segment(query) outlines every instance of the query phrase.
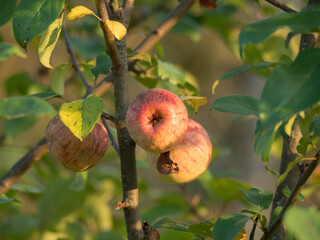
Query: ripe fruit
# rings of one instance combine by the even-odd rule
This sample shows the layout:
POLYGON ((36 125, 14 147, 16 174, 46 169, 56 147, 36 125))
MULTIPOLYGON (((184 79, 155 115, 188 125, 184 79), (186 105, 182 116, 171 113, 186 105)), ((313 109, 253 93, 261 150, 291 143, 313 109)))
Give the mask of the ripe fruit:
POLYGON ((165 152, 160 154, 156 153, 148 153, 148 159, 151 166, 156 169, 162 179, 169 182, 176 183, 183 183, 192 181, 199 177, 207 168, 210 162, 212 153, 212 145, 209 137, 205 129, 198 123, 190 119, 189 120, 188 127, 180 143, 175 146, 171 151, 165 152))
POLYGON ((181 139, 187 128, 188 120, 187 111, 182 101, 173 93, 164 89, 150 89, 139 94, 129 107, 126 116, 126 126, 131 137, 136 143, 146 150, 159 153, 168 151, 174 147, 181 139))
POLYGON ((107 149, 108 135, 105 128, 101 123, 97 123, 91 132, 84 138, 82 142, 76 137, 73 134, 63 123, 58 115, 50 121, 47 127, 46 133, 46 137, 49 149, 54 158, 67 168, 73 171, 79 172, 80 171, 84 171, 96 165, 103 157, 107 149))

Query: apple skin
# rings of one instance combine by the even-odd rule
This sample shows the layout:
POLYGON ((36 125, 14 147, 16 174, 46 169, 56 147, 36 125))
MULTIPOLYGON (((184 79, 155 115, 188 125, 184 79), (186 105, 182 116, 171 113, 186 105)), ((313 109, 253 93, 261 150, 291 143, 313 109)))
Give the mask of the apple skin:
POLYGON ((108 147, 108 135, 106 130, 101 123, 97 123, 91 132, 81 141, 75 136, 73 134, 69 129, 60 119, 61 118, 57 115, 50 121, 47 127, 46 132, 46 137, 49 149, 54 158, 67 168, 73 171, 78 172, 87 170, 91 168, 97 164, 103 157, 108 147))
POLYGON ((160 177, 165 181, 173 183, 184 183, 192 181, 199 177, 208 167, 211 159, 212 151, 212 144, 206 131, 200 124, 193 120, 189 119, 188 127, 180 143, 177 145, 170 151, 161 154, 148 152, 148 161, 152 168, 156 170, 160 177))
POLYGON ((126 126, 131 137, 137 144, 147 151, 163 153, 170 150, 180 141, 187 128, 188 120, 188 114, 185 106, 178 96, 167 90, 154 88, 140 93, 130 105, 126 115, 126 126))

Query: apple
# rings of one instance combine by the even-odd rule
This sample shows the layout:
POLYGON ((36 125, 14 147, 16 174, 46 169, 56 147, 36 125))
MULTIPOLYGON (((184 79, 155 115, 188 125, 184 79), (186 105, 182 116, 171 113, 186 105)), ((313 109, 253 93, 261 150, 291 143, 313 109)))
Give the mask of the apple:
POLYGON ((108 135, 106 130, 101 123, 96 123, 92 131, 81 141, 70 131, 68 127, 64 125, 59 116, 57 115, 50 121, 47 127, 46 132, 46 137, 49 149, 54 158, 67 168, 73 171, 79 172, 84 171, 94 166, 102 159, 104 155, 107 150, 108 144, 108 135))
POLYGON ((187 128, 188 122, 188 116, 186 108, 178 96, 167 90, 154 88, 140 93, 130 105, 126 115, 126 126, 131 137, 135 142, 145 150, 159 153, 166 152, 173 148, 181 139, 187 128))
POLYGON ((212 153, 212 145, 209 137, 205 129, 200 124, 193 120, 189 119, 188 127, 181 141, 171 150, 160 154, 151 152, 147 152, 149 164, 156 171, 163 180, 173 183, 184 183, 192 181, 199 177, 207 168, 210 162, 212 153))

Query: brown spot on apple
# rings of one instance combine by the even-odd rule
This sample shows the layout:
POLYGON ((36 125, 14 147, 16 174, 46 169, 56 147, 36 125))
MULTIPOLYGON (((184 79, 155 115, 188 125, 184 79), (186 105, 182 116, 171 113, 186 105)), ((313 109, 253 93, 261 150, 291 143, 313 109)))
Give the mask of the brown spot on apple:
POLYGON ((171 158, 170 160, 170 151, 162 153, 161 153, 158 159, 156 165, 157 163, 157 168, 160 174, 165 175, 174 174, 178 174, 179 172, 179 168, 177 164, 178 163, 173 162, 171 158))
POLYGON ((153 114, 152 115, 152 116, 148 118, 150 122, 149 123, 153 125, 153 126, 163 118, 159 115, 153 114))

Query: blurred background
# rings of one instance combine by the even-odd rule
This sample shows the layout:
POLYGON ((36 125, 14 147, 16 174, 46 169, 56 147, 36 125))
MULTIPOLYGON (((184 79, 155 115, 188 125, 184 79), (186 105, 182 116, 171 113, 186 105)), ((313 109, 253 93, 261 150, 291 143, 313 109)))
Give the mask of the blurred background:
MULTIPOLYGON (((212 104, 219 97, 232 94, 243 94, 259 98, 264 84, 268 69, 245 72, 221 82, 212 94, 213 83, 231 69, 242 65, 265 61, 276 62, 283 53, 294 59, 298 51, 299 38, 294 36, 288 48, 283 47, 288 30, 284 29, 279 30, 263 43, 258 45, 250 45, 245 48, 243 59, 240 59, 237 42, 240 30, 247 24, 278 13, 276 9, 263 1, 250 1, 224 0, 213 12, 202 7, 197 3, 161 41, 149 53, 164 62, 170 62, 186 76, 198 87, 198 95, 207 98, 208 103, 200 108, 198 113, 189 112, 189 116, 204 126, 210 136, 214 148, 213 157, 208 170, 199 179, 187 184, 179 185, 162 182, 148 165, 145 152, 137 146, 137 160, 139 180, 141 215, 142 220, 152 224, 163 218, 170 218, 180 222, 194 223, 227 214, 238 213, 244 208, 252 207, 247 203, 238 187, 248 190, 253 186, 271 192, 275 189, 276 176, 268 174, 260 158, 253 153, 253 136, 256 119, 209 110, 212 104)), ((123 212, 115 210, 115 202, 122 199, 122 189, 120 180, 119 159, 111 145, 100 165, 84 173, 74 174, 61 166, 48 154, 33 166, 6 195, 17 200, 9 204, 0 204, 0 239, 125 239, 126 235, 123 212)), ((13 96, 26 95, 50 90, 50 81, 53 70, 41 65, 38 55, 39 37, 28 46, 25 58, 14 56, 0 63, 0 97, 4 98, 13 96)), ((4 175, 20 158, 44 136, 46 127, 52 116, 34 117, 12 120, 0 120, 0 176, 4 175)), ((95 17, 88 16, 78 20, 65 22, 70 38, 72 47, 91 85, 100 82, 105 76, 100 76, 96 81, 90 70, 95 65, 96 57, 105 51, 104 39, 95 17)), ((137 0, 130 29, 127 38, 129 48, 134 49, 145 37, 178 3, 177 1, 151 1, 137 0)), ((58 109, 63 102, 81 98, 85 92, 80 79, 71 67, 65 78, 65 95, 61 98, 55 98, 48 101, 58 109)), ((61 64, 71 63, 62 36, 61 36, 51 57, 51 65, 55 68, 61 64)), ((273 147, 271 160, 267 164, 270 169, 278 170, 282 144, 280 138, 273 147)), ((161 239, 194 239, 192 234, 165 229, 160 231, 161 239)), ((15 44, 11 21, 0 27, 0 41, 15 44)), ((139 93, 148 88, 130 75, 129 85, 131 101, 139 93)), ((105 113, 114 113, 114 102, 112 86, 103 96, 105 113)), ((71 1, 68 7, 83 5, 95 11, 94 3, 86 1, 71 1)), ((162 81, 157 81, 157 87, 167 88, 178 93, 182 90, 162 81)), ((306 1, 282 1, 295 9, 300 9, 306 1)))

